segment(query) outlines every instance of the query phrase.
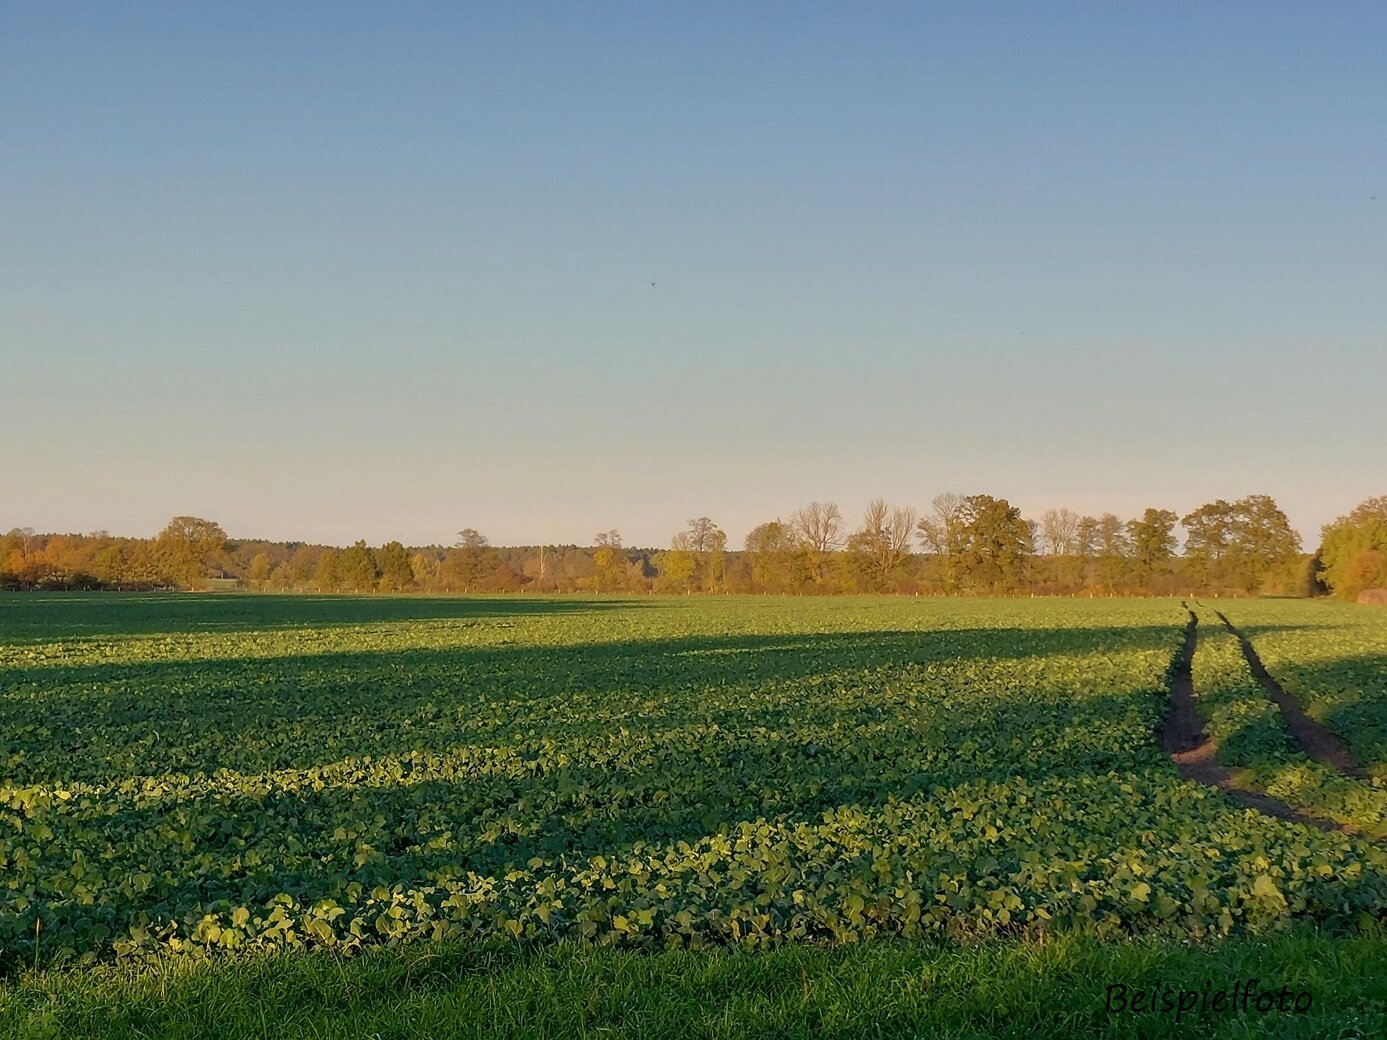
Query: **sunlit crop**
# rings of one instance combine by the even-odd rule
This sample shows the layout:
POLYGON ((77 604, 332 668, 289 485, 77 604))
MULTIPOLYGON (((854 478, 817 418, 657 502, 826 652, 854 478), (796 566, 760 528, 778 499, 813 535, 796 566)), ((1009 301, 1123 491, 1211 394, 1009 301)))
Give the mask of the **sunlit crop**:
POLYGON ((1160 928, 1193 935, 1271 928, 1296 917, 1353 926, 1387 906, 1387 854, 1366 842, 1265 818, 1179 777, 1154 741, 1187 614, 1175 601, 948 601, 913 599, 351 600, 230 597, 148 599, 16 597, 0 601, 0 941, 5 961, 256 947, 355 946, 448 936, 585 941, 650 947, 977 934, 1076 926, 1110 934, 1160 928))

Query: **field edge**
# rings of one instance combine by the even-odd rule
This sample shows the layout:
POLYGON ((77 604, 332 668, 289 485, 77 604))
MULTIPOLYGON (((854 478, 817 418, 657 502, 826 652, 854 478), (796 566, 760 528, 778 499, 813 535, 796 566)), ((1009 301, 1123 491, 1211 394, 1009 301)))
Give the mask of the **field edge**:
POLYGON ((1189 1030, 1169 1014, 1110 1011, 1107 987, 1212 991, 1257 979, 1259 989, 1310 993, 1310 1011, 1212 1014, 1197 1027, 1212 1036, 1372 1036, 1387 1033, 1387 934, 1337 936, 1301 927, 1265 938, 1237 937, 1201 944, 1150 937, 1119 941, 1060 934, 1041 942, 992 939, 969 945, 896 941, 846 946, 797 945, 768 950, 719 949, 646 953, 565 943, 539 948, 434 944, 372 949, 349 959, 326 952, 253 955, 207 960, 174 955, 133 964, 31 972, 0 984, 0 1037, 399 1037, 474 1036, 733 1037, 914 1036, 971 1037, 1160 1036, 1189 1030))

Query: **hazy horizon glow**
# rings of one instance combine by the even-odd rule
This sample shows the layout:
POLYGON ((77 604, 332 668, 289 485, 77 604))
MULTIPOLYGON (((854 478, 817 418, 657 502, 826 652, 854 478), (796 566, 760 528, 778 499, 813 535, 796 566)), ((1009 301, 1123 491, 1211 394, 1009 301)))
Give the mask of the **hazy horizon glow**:
POLYGON ((580 543, 614 526, 630 545, 663 546, 690 516, 710 515, 731 537, 816 499, 838 501, 850 523, 874 496, 923 510, 938 491, 1004 495, 1033 518, 1050 506, 1131 516, 1151 505, 1185 512, 1212 498, 1271 493, 1312 547, 1320 525, 1387 488, 1387 135, 1381 133, 1387 5, 1022 6, 706 4, 679 13, 637 5, 241 5, 14 6, 0 18, 0 437, 0 527, 151 535, 176 513, 216 519, 233 537, 443 544, 473 526, 499 544, 580 543))

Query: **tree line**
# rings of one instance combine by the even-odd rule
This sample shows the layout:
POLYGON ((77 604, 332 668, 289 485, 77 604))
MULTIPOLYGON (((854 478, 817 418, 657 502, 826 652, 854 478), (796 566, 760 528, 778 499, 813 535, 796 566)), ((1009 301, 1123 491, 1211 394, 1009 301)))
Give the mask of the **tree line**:
POLYGON ((1266 494, 1207 503, 1182 517, 1170 510, 1149 508, 1136 518, 1082 515, 1061 507, 1029 520, 1003 497, 941 494, 925 512, 875 499, 854 525, 833 502, 816 502, 750 530, 740 550, 730 549, 727 534, 708 516, 693 518, 663 549, 627 548, 617 530, 602 531, 586 545, 496 547, 476 529, 464 528, 452 545, 408 547, 395 540, 373 548, 362 541, 346 547, 232 538, 213 520, 177 516, 153 539, 39 533, 19 527, 0 537, 0 587, 11 589, 199 589, 229 587, 278 592, 638 592, 812 594, 882 592, 945 595, 1018 594, 1087 595, 1215 593, 1356 596, 1365 589, 1387 587, 1387 496, 1370 499, 1325 527, 1316 552, 1305 553, 1283 510, 1266 494))

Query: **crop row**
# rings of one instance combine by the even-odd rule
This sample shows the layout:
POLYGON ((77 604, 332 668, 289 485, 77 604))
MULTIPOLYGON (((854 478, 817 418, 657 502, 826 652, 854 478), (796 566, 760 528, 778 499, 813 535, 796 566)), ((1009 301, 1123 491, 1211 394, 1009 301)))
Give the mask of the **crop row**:
POLYGON ((20 949, 36 930, 57 948, 96 953, 109 942, 119 952, 222 949, 237 946, 357 945, 444 937, 570 939, 643 945, 699 945, 709 942, 764 943, 813 938, 847 941, 882 935, 972 935, 1003 929, 1079 926, 1107 934, 1167 927, 1197 935, 1273 927, 1290 915, 1346 924, 1378 914, 1387 899, 1387 861, 1351 841, 1228 811, 1215 794, 1152 777, 1103 775, 1042 781, 975 782, 877 807, 843 806, 806 821, 749 821, 690 842, 635 843, 616 853, 569 860, 539 856, 502 874, 433 869, 418 880, 370 883, 348 866, 327 889, 278 892, 241 903, 223 896, 170 901, 167 870, 125 877, 77 855, 68 873, 41 890, 10 891, 4 914, 6 947, 20 949))

